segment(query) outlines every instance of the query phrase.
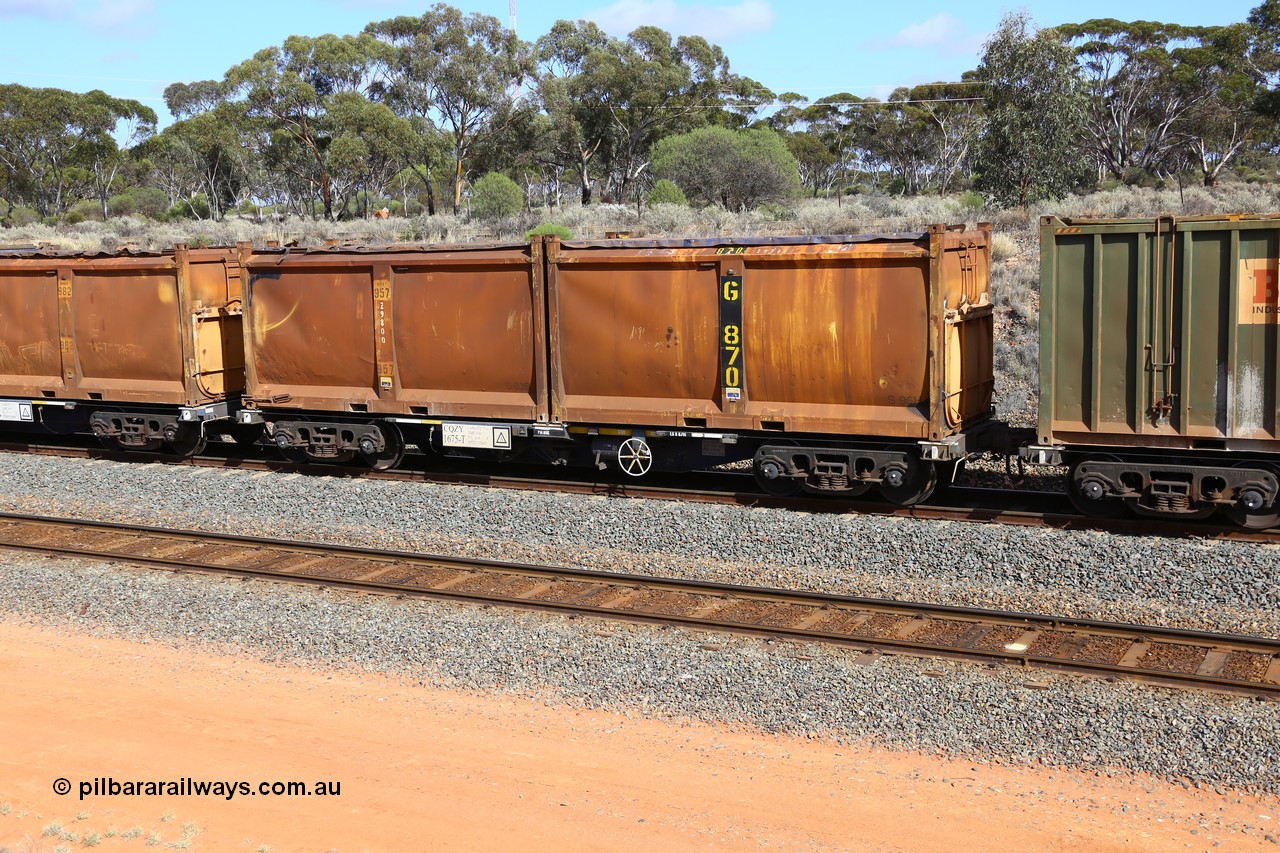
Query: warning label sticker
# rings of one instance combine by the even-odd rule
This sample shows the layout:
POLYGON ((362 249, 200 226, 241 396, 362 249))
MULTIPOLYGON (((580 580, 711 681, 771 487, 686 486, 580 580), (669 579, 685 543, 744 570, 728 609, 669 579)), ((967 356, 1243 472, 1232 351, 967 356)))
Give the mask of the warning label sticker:
POLYGON ((0 421, 12 421, 29 422, 33 421, 33 413, 32 404, 26 401, 0 400, 0 421))
POLYGON ((442 442, 445 447, 456 447, 505 450, 511 448, 511 427, 507 425, 497 425, 481 423, 443 423, 442 428, 442 442))
POLYGON ((1280 320, 1280 285, 1277 274, 1278 261, 1274 257, 1273 258, 1241 259, 1240 264, 1238 310, 1238 320, 1240 324, 1277 324, 1280 320))

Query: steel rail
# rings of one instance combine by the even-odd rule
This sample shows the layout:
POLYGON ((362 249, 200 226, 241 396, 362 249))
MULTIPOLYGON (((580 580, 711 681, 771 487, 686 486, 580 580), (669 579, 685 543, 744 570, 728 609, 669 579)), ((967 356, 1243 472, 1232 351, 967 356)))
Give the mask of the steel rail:
POLYGON ((996 662, 1142 680, 1169 685, 1280 698, 1280 640, 1199 631, 770 588, 404 552, 102 522, 0 513, 0 548, 43 554, 317 585, 408 597, 422 597, 574 614, 852 646, 871 654, 892 653, 996 662))

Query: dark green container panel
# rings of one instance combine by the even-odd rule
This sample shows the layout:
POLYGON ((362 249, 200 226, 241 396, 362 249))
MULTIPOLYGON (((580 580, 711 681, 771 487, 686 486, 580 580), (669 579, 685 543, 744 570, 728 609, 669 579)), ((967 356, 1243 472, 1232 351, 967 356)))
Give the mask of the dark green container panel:
POLYGON ((1280 255, 1280 217, 1199 217, 1190 219, 1066 220, 1046 216, 1042 223, 1040 440, 1049 444, 1138 445, 1190 449, 1276 449, 1278 392, 1280 388, 1280 353, 1277 348, 1277 259, 1280 255))

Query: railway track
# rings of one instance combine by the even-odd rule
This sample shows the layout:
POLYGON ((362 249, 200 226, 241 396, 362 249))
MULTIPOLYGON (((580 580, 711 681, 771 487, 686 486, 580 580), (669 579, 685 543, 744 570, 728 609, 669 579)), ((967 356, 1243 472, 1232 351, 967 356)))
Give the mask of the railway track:
POLYGON ((561 471, 558 478, 546 478, 544 468, 526 470, 509 463, 478 472, 472 459, 467 469, 449 467, 449 460, 431 470, 373 470, 360 465, 343 466, 294 462, 246 455, 244 447, 211 444, 209 453, 189 458, 99 448, 97 444, 70 443, 50 444, 0 442, 0 451, 173 465, 190 465, 328 476, 487 486, 492 487, 770 507, 817 513, 859 513, 938 520, 1009 524, 1142 535, 1223 540, 1280 544, 1280 530, 1249 530, 1210 519, 1176 523, 1157 519, 1125 516, 1108 518, 1084 516, 1073 510, 1064 493, 1002 488, 955 487, 937 492, 929 503, 903 508, 874 500, 845 500, 815 496, 778 497, 760 493, 749 473, 697 472, 699 487, 691 489, 689 475, 653 475, 642 481, 593 478, 590 472, 582 475, 561 471))
POLYGON ((884 652, 994 662, 1024 667, 1040 667, 1280 699, 1280 640, 994 611, 610 573, 567 568, 497 562, 87 521, 0 514, 0 548, 161 568, 311 584, 377 593, 495 605, 844 645, 859 649, 869 660, 884 652))

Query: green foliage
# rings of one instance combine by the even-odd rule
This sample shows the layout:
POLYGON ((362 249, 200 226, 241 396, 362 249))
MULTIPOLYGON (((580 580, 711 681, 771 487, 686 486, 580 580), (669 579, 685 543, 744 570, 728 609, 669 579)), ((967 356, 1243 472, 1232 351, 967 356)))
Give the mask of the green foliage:
POLYGON ((212 213, 207 196, 202 193, 197 193, 188 198, 182 199, 173 205, 165 214, 165 218, 173 221, 191 219, 206 220, 211 218, 212 213))
POLYGON ((74 203, 62 217, 63 223, 71 225, 78 224, 85 221, 103 221, 101 206, 96 200, 85 199, 74 203))
POLYGON ((100 204, 99 217, 127 155, 116 142, 118 134, 133 144, 153 134, 157 119, 155 112, 137 101, 114 98, 99 90, 81 94, 58 89, 33 89, 14 84, 0 86, 0 169, 42 216, 56 215, 67 209, 75 193, 96 195, 100 204))
POLYGON ((688 201, 684 193, 673 181, 664 178, 657 181, 648 194, 646 200, 649 205, 662 204, 687 205, 688 201))
POLYGON ((1089 168, 1081 146, 1085 131, 1085 99, 1075 68, 1074 52, 1052 31, 1035 31, 1025 13, 1008 14, 986 44, 977 77, 988 84, 989 122, 978 149, 978 188, 1002 204, 1025 207, 1028 201, 1062 196, 1081 183, 1089 168))
POLYGON ((783 200, 799 193, 800 180, 796 161, 780 135, 768 128, 734 131, 721 127, 704 127, 685 134, 665 138, 655 145, 651 153, 654 174, 673 181, 683 189, 691 201, 700 206, 719 204, 729 210, 749 209, 766 202, 783 200))
POLYGON ((553 223, 543 223, 528 231, 524 234, 526 242, 534 236, 544 235, 551 236, 556 236, 563 240, 573 240, 573 232, 568 227, 553 223))
POLYGON ((133 187, 123 193, 112 196, 108 199, 108 212, 111 217, 131 215, 137 215, 156 220, 164 218, 170 206, 168 196, 161 190, 151 187, 133 187))
POLYGON ((797 219, 796 211, 791 207, 783 203, 770 202, 760 206, 758 211, 766 220, 778 222, 787 221, 793 221, 797 219))
POLYGON ((961 208, 967 211, 976 212, 981 210, 985 205, 985 198, 979 193, 970 190, 961 193, 958 199, 961 208))
POLYGON ((13 227, 19 227, 39 222, 41 218, 37 211, 28 207, 16 206, 9 209, 5 216, 0 220, 0 224, 13 227))
MULTIPOLYGON (((510 111, 512 90, 533 74, 533 58, 529 47, 495 17, 476 13, 465 16, 457 9, 439 2, 418 17, 403 16, 369 24, 361 38, 375 38, 386 50, 390 97, 402 116, 411 116, 421 119, 436 118, 449 135, 454 162, 454 213, 459 211, 467 165, 478 143, 493 134, 504 123, 498 120, 510 111)), ((431 151, 421 148, 408 155, 416 162, 432 163, 431 151)))
POLYGON ((631 201, 631 189, 644 170, 652 146, 671 134, 686 132, 706 123, 737 127, 746 126, 757 103, 771 99, 773 93, 757 82, 733 73, 722 49, 697 36, 673 37, 655 26, 639 26, 624 39, 613 38, 589 21, 559 21, 537 42, 538 58, 549 73, 539 81, 539 94, 552 125, 551 144, 555 161, 578 175, 583 205, 592 202, 592 167, 607 179, 615 199, 631 201))
POLYGON ((497 172, 490 172, 478 180, 472 188, 471 215, 475 218, 483 220, 498 219, 515 215, 523 209, 525 199, 523 190, 515 182, 505 175, 497 172))

